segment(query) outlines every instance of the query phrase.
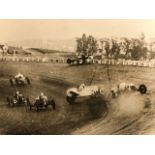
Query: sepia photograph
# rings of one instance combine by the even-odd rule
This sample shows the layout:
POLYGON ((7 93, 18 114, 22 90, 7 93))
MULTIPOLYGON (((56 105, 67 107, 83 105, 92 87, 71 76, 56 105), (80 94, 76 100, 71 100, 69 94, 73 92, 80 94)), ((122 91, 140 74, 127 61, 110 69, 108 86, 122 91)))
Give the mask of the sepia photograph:
POLYGON ((0 134, 4 135, 155 135, 155 43, 155 20, 145 19, 0 19, 0 134))

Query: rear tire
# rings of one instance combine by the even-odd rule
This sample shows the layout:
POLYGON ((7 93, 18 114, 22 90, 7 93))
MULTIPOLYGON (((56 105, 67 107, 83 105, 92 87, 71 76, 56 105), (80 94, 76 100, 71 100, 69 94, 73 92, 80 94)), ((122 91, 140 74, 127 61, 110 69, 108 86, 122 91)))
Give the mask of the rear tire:
POLYGON ((38 112, 39 111, 39 107, 37 105, 36 107, 36 111, 38 112))
POLYGON ((16 85, 19 85, 18 79, 15 79, 16 85))
POLYGON ((30 112, 32 110, 32 106, 28 97, 26 99, 26 105, 29 106, 30 112))
POLYGON ((30 85, 31 83, 29 78, 27 76, 26 78, 27 84, 30 85))
POLYGON ((147 91, 147 87, 143 84, 142 83, 139 87, 138 91, 142 94, 146 94, 147 91))
POLYGON ((8 96, 6 99, 9 106, 10 106, 11 102, 10 104, 10 98, 8 96))
POLYGON ((10 81, 11 86, 14 86, 13 80, 11 78, 10 81))
POLYGON ((54 111, 56 108, 55 100, 50 101, 52 102, 52 105, 54 111))
POLYGON ((13 106, 14 106, 14 102, 12 98, 10 100, 10 105, 13 106))
POLYGON ((67 64, 71 64, 72 62, 72 61, 69 57, 67 60, 67 64))
POLYGON ((104 95, 104 89, 102 88, 100 88, 99 91, 100 94, 103 95, 104 95))

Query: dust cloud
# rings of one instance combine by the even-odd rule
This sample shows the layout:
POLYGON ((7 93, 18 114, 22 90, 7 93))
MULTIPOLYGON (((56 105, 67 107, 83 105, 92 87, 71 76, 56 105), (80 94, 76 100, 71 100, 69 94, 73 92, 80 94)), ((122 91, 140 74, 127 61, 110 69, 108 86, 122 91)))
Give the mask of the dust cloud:
POLYGON ((146 108, 149 103, 149 101, 147 97, 145 96, 147 95, 142 95, 137 92, 125 92, 127 93, 123 93, 118 96, 118 98, 114 99, 111 100, 111 109, 113 112, 115 116, 131 116, 129 117, 136 115, 138 115, 145 110, 143 109, 146 108))

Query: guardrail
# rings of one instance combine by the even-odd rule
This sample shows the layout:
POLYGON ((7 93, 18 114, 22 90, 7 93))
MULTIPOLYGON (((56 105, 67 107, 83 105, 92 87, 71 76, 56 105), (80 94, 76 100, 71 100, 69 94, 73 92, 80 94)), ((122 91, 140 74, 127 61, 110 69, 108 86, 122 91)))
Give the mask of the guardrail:
POLYGON ((41 57, 21 57, 17 56, 19 57, 9 56, 1 56, 0 59, 0 61, 5 61, 20 62, 39 62, 44 63, 48 62, 57 63, 65 63, 66 61, 66 59, 64 58, 55 58, 41 57))
MULTIPOLYGON (((28 62, 49 63, 66 63, 67 59, 68 58, 64 58, 58 57, 59 58, 44 57, 24 56, 0 56, 0 62, 10 61, 15 62, 28 62)), ((94 59, 92 62, 92 64, 103 64, 108 65, 106 64, 112 65, 116 65, 131 66, 148 67, 155 67, 155 59, 149 60, 131 60, 119 59, 117 60, 113 59, 109 59, 103 58, 105 59, 97 60, 99 59, 94 59)))
POLYGON ((104 59, 102 60, 95 60, 94 63, 101 64, 118 65, 128 66, 132 66, 147 67, 155 67, 155 59, 149 60, 151 61, 147 60, 132 60, 118 59, 119 60, 111 59, 104 59))

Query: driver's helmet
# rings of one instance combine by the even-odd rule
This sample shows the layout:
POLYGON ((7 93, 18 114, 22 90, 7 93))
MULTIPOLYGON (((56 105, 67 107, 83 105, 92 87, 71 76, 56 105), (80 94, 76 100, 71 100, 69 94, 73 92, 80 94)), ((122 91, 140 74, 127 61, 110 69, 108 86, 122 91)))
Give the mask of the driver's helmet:
POLYGON ((18 73, 19 78, 22 78, 24 76, 20 73, 18 73))
POLYGON ((85 88, 85 84, 83 82, 79 87, 79 91, 83 90, 85 88))
POLYGON ((16 95, 19 95, 21 93, 18 91, 16 91, 16 95))
POLYGON ((44 97, 44 93, 42 91, 40 95, 42 97, 44 97))
POLYGON ((19 73, 14 77, 17 78, 22 78, 24 76, 20 73, 19 73))

